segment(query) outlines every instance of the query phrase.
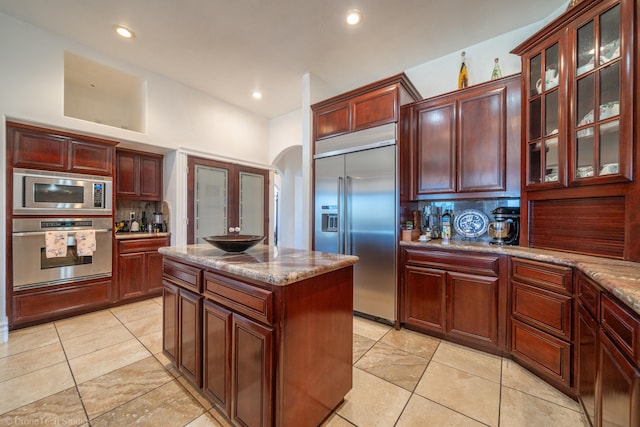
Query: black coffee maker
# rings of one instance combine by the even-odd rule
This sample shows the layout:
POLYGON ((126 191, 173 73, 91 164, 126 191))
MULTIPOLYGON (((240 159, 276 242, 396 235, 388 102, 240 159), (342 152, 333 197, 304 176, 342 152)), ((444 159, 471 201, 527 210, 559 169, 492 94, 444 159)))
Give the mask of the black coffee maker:
POLYGON ((502 245, 518 245, 519 237, 520 207, 498 207, 491 212, 495 220, 490 223, 489 222, 488 233, 492 238, 491 244, 502 245))

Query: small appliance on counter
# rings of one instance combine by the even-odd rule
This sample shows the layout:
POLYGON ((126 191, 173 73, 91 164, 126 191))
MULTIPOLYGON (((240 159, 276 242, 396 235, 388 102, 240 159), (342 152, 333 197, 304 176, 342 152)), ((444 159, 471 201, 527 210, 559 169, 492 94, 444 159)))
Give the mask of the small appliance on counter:
POLYGON ((492 238, 491 244, 502 245, 517 245, 519 238, 520 207, 498 207, 491 212, 494 218, 494 221, 490 222, 488 228, 488 233, 492 238))
POLYGON ((162 232, 166 232, 167 230, 166 224, 163 220, 163 216, 161 212, 154 212, 152 218, 152 227, 153 231, 162 232))

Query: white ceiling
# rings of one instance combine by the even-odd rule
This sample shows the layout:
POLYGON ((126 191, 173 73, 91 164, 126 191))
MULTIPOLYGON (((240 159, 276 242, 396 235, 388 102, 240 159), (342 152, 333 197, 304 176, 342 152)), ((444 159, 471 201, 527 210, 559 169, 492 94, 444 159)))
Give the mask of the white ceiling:
POLYGON ((210 0, 0 0, 0 12, 73 40, 115 58, 165 76, 265 117, 272 118, 300 108, 302 101, 302 76, 307 73, 337 94, 395 74, 453 52, 543 19, 566 4, 566 0, 210 0), (348 27, 344 21, 345 12, 353 7, 362 11, 363 21, 357 28, 348 27), (120 40, 113 31, 114 24, 123 24, 134 30, 137 37, 133 40, 120 40), (255 88, 263 92, 263 99, 257 102, 250 95, 255 88))

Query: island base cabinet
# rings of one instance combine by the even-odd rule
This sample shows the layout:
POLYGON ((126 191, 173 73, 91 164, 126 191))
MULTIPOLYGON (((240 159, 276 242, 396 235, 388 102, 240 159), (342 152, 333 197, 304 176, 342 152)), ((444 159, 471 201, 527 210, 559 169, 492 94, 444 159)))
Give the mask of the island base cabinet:
POLYGON ((239 425, 250 427, 272 427, 273 411, 271 399, 273 394, 273 358, 273 333, 271 329, 238 315, 234 314, 232 318, 233 331, 232 338, 232 420, 239 425))
POLYGON ((163 354, 173 363, 177 365, 178 333, 178 297, 179 287, 164 281, 163 284, 163 354))
POLYGON ((174 285, 165 280, 163 284, 163 354, 173 362, 182 374, 199 387, 202 386, 201 358, 202 350, 201 334, 202 314, 202 297, 199 295, 174 285))
POLYGON ((272 374, 273 370, 273 330, 234 313, 205 299, 204 305, 203 340, 204 357, 203 378, 203 387, 205 394, 224 410, 227 416, 239 425, 251 427, 256 426, 271 426, 273 418, 273 406, 271 401, 273 382, 272 374))
POLYGON ((623 426, 640 427, 640 371, 629 362, 601 329, 600 331, 599 372, 601 391, 601 402, 600 417, 602 426, 623 426))

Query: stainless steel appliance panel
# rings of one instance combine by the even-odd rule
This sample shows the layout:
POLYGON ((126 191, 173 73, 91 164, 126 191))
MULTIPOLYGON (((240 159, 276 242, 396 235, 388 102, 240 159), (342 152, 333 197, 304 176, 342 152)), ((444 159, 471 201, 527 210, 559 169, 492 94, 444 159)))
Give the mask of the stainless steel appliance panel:
POLYGON ((13 233, 12 237, 13 255, 13 286, 15 290, 35 287, 112 276, 112 231, 110 218, 48 218, 44 219, 30 218, 13 219, 13 233), (63 230, 68 232, 67 247, 67 257, 46 258, 45 251, 45 232, 51 230, 63 230), (78 256, 76 251, 75 232, 90 229, 95 230, 96 250, 92 256, 78 256))
MULTIPOLYGON (((320 251, 351 254, 361 258, 354 268, 354 311, 392 322, 396 320, 396 280, 397 208, 398 204, 395 129, 390 134, 388 125, 380 129, 368 130, 361 141, 357 132, 344 137, 330 138, 330 150, 316 154, 315 161, 314 249, 320 251)), ((328 140, 316 141, 316 149, 320 143, 324 144, 328 140)))
POLYGON ((112 201, 113 181, 111 177, 22 169, 15 168, 13 172, 13 214, 48 215, 53 212, 57 214, 89 215, 104 214, 109 216, 112 212, 112 201))
POLYGON ((396 259, 396 189, 395 168, 396 146, 389 146, 346 155, 345 182, 346 214, 345 239, 346 253, 361 257, 354 270, 354 280, 357 284, 354 288, 354 310, 392 321, 395 321, 396 259))
POLYGON ((344 176, 344 156, 334 156, 315 160, 315 250, 334 253, 344 253, 344 236, 342 228, 345 221, 339 217, 339 207, 344 204, 343 196, 344 176))

